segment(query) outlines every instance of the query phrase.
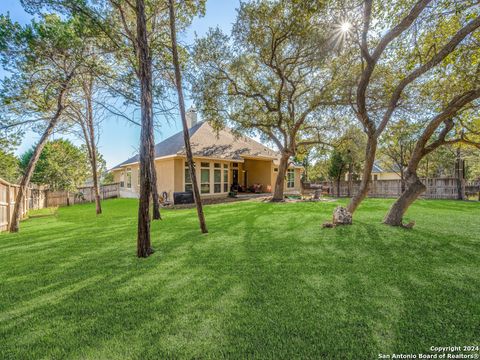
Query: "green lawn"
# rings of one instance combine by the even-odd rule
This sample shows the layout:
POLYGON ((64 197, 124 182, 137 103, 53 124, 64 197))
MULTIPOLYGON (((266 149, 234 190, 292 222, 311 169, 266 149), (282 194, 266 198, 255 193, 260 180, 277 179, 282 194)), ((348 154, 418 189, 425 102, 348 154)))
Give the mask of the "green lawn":
POLYGON ((469 345, 480 344, 480 203, 447 201, 418 201, 407 215, 418 223, 413 230, 386 227, 380 223, 391 200, 368 200, 359 209, 353 226, 321 230, 321 224, 330 218, 336 203, 278 203, 245 202, 206 206, 206 216, 210 234, 200 236, 194 209, 163 211, 164 221, 153 223, 152 236, 156 253, 146 260, 135 258, 137 204, 135 200, 122 199, 103 202, 104 214, 96 218, 93 203, 61 209, 54 213, 45 212, 22 223, 20 234, 0 234, 0 359, 149 359, 179 358, 336 359, 377 359, 379 353, 428 352, 430 346, 469 345))

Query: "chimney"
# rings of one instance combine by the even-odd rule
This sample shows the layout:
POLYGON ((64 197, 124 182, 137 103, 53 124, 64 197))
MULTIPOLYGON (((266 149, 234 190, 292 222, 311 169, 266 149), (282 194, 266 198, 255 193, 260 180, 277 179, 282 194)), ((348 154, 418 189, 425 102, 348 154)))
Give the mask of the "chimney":
POLYGON ((187 110, 186 115, 187 124, 189 129, 196 125, 197 123, 197 112, 193 105, 187 110))

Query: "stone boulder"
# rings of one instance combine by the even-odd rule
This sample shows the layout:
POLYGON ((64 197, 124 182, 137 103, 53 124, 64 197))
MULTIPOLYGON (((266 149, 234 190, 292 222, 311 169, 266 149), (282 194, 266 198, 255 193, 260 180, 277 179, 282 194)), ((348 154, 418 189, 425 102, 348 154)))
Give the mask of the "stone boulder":
POLYGON ((336 225, 351 225, 352 223, 352 214, 344 207, 339 206, 334 210, 333 217, 333 224, 336 225))

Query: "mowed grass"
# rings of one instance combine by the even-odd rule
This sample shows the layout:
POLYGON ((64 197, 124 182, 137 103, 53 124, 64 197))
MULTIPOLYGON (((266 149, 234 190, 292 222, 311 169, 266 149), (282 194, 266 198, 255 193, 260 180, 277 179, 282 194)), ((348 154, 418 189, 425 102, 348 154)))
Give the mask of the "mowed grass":
POLYGON ((331 218, 332 209, 340 203, 283 203, 245 202, 207 206, 205 210, 210 234, 200 235, 194 209, 163 211, 163 220, 152 224, 152 238, 156 253, 146 260, 135 258, 137 201, 128 199, 104 201, 104 214, 96 218, 93 204, 79 205, 47 212, 23 222, 19 234, 0 234, 0 359, 187 359, 191 358, 320 359, 377 359, 379 353, 428 353, 430 346, 479 345, 480 334, 480 203, 447 201, 418 201, 409 211, 407 220, 415 219, 417 224, 413 230, 390 228, 380 223, 392 200, 369 199, 358 209, 354 226, 323 230, 320 225, 331 218))

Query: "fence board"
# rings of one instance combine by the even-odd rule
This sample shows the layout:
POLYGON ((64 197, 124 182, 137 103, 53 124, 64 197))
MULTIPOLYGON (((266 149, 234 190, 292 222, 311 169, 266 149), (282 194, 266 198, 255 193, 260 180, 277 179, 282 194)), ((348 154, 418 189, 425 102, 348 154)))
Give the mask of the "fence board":
MULTIPOLYGON (((458 178, 435 178, 421 179, 426 187, 426 191, 420 197, 427 199, 458 199, 458 178)), ((395 198, 400 196, 402 192, 401 185, 401 180, 378 180, 371 181, 368 196, 379 198, 395 198)), ((360 181, 352 182, 351 187, 347 181, 341 181, 337 190, 337 183, 332 181, 325 181, 315 184, 311 184, 307 187, 312 189, 320 187, 322 192, 331 196, 344 197, 351 196, 357 192, 360 185, 360 181)), ((471 196, 480 193, 480 181, 464 183, 466 193, 471 196)))
MULTIPOLYGON (((19 186, 8 182, 0 178, 0 232, 8 230, 9 225, 13 214, 13 210, 15 203, 15 199, 18 192, 19 186)), ((27 196, 21 208, 21 213, 22 219, 28 210, 28 201, 29 191, 27 191, 27 196)))
MULTIPOLYGON (((95 195, 93 187, 84 187, 78 188, 76 192, 62 191, 50 191, 45 187, 31 184, 27 191, 22 208, 22 218, 26 215, 29 210, 40 209, 47 207, 51 207, 62 206, 95 201, 95 195)), ((8 182, 0 178, 0 232, 8 230, 12 215, 16 197, 18 193, 19 186, 8 182)), ((101 199, 106 199, 119 197, 119 183, 100 185, 100 193, 101 199)))

